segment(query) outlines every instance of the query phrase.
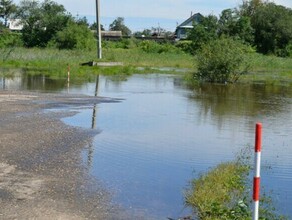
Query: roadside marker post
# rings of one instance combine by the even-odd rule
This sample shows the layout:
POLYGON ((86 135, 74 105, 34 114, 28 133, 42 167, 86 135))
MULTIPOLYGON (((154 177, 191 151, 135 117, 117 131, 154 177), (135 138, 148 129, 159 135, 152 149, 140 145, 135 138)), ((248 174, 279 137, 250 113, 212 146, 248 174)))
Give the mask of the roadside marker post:
POLYGON ((256 125, 255 144, 255 165, 254 170, 253 189, 253 205, 254 203, 253 212, 253 220, 258 220, 259 218, 259 209, 260 189, 260 170, 261 158, 262 138, 262 125, 261 123, 257 123, 256 125))
POLYGON ((69 84, 70 81, 70 65, 68 63, 67 70, 67 80, 69 84))

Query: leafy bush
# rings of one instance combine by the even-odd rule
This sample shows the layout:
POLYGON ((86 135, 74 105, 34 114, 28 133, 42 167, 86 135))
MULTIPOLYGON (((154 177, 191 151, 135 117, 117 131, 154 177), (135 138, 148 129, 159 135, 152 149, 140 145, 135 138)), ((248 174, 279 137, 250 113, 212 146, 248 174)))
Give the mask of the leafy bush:
POLYGON ((284 49, 280 49, 276 50, 276 55, 277 55, 281 57, 292 57, 292 40, 289 44, 288 43, 284 49))
POLYGON ((203 45, 199 51, 196 58, 198 63, 198 72, 194 74, 198 80, 203 81, 214 83, 225 83, 229 82, 233 83, 237 81, 241 75, 247 72, 248 67, 245 54, 248 49, 248 47, 239 42, 234 40, 230 38, 221 38, 203 45))
POLYGON ((102 45, 103 47, 108 49, 109 48, 113 48, 118 49, 116 48, 127 49, 131 49, 136 47, 136 44, 133 39, 120 39, 122 40, 114 41, 102 41, 102 45))
POLYGON ((174 52, 178 52, 179 50, 173 45, 169 43, 158 43, 154 41, 146 40, 144 41, 143 41, 139 44, 139 48, 141 48, 144 52, 149 53, 160 53, 174 52))
POLYGON ((3 30, 0 34, 0 48, 15 47, 22 46, 21 36, 19 34, 15 33, 13 33, 7 30, 3 30))
POLYGON ((176 47, 185 52, 191 54, 195 53, 194 52, 192 46, 193 48, 192 41, 188 40, 184 40, 182 41, 178 41, 175 45, 176 47))
POLYGON ((58 32, 54 41, 59 49, 79 49, 90 50, 96 45, 94 37, 92 32, 84 25, 80 25, 73 22, 72 22, 68 24, 68 26, 62 31, 58 32))

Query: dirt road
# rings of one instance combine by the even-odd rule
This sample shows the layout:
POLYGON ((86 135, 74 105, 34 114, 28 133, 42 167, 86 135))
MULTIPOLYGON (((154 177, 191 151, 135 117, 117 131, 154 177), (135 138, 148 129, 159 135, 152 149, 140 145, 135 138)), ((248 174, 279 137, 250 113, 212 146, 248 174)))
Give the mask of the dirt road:
POLYGON ((118 100, 103 98, 48 94, 14 92, 0 91, 0 215, 0 219, 71 219, 129 219, 122 210, 110 204, 110 194, 103 185, 89 175, 86 166, 82 163, 81 153, 90 143, 98 131, 94 130, 88 130, 67 126, 59 119, 74 113, 63 111, 45 111, 45 109, 73 106, 83 106, 95 104, 102 102, 117 102, 118 100))

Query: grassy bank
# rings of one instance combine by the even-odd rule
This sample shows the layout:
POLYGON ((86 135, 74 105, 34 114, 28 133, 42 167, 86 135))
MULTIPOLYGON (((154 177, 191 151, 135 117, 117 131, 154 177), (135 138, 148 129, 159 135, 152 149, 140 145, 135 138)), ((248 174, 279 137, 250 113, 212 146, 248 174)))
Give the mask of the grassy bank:
MULTIPOLYGON (((196 64, 193 56, 182 52, 178 50, 174 51, 167 51, 162 53, 152 52, 146 52, 137 47, 131 49, 111 48, 103 48, 103 61, 123 62, 125 66, 119 67, 90 67, 80 66, 80 63, 96 60, 96 51, 67 50, 49 49, 40 49, 36 48, 28 49, 24 48, 0 49, 0 67, 17 68, 25 68, 33 72, 45 71, 48 75, 65 75, 67 72, 67 66, 70 65, 72 74, 76 74, 81 76, 89 73, 96 74, 121 74, 144 73, 183 73, 173 69, 176 68, 184 69, 190 73, 196 71, 196 64), (162 67, 168 67, 162 69, 162 67)), ((261 82, 272 84, 284 83, 292 85, 292 58, 280 58, 273 56, 265 56, 254 53, 249 54, 250 70, 248 74, 241 77, 240 82, 248 83, 261 82)))
POLYGON ((65 50, 49 49, 41 49, 35 48, 31 49, 21 48, 15 48, 11 50, 7 49, 0 49, 0 66, 5 67, 13 67, 33 69, 61 70, 66 69, 69 63, 72 72, 80 73, 89 71, 95 73, 104 73, 104 71, 108 73, 112 72, 115 73, 119 71, 135 72, 137 67, 147 67, 142 70, 146 72, 152 71, 150 67, 192 68, 193 68, 193 64, 191 56, 182 52, 178 54, 176 53, 163 53, 159 54, 155 53, 147 53, 142 51, 137 48, 131 49, 122 49, 118 48, 116 49, 112 48, 103 50, 103 57, 102 62, 106 61, 123 62, 125 67, 106 68, 106 69, 99 67, 84 67, 80 66, 80 63, 96 60, 96 51, 65 50))
POLYGON ((254 53, 249 55, 250 70, 248 74, 241 77, 240 82, 256 82, 270 84, 286 84, 292 86, 292 58, 284 58, 272 56, 266 56, 259 54, 254 53))
MULTIPOLYGON (((185 201, 186 205, 192 208, 198 219, 203 220, 223 220, 221 219, 230 220, 234 219, 248 220, 252 220, 252 206, 251 195, 252 181, 249 179, 250 167, 246 161, 239 158, 238 160, 229 162, 222 163, 208 171, 207 173, 203 174, 196 179, 192 180, 190 187, 186 190, 185 197, 185 201)), ((266 197, 262 191, 260 211, 260 219, 279 220, 288 219, 284 216, 278 215, 273 206, 271 197, 266 197)))

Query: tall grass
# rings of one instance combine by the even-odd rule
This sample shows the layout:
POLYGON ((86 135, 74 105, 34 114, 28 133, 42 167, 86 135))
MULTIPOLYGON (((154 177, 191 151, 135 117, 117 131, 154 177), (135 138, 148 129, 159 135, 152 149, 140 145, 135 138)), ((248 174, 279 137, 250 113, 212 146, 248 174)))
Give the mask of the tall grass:
POLYGON ((111 61, 118 61, 122 62, 126 65, 129 65, 139 67, 166 67, 187 68, 193 68, 194 64, 194 60, 192 56, 183 52, 177 53, 165 52, 167 53, 148 53, 143 51, 138 48, 132 49, 104 49, 104 59, 111 61))
POLYGON ((245 178, 248 173, 246 167, 237 163, 229 162, 231 163, 223 163, 211 170, 206 174, 201 176, 197 179, 193 180, 190 190, 186 194, 186 204, 194 209, 200 219, 204 220, 235 219, 249 219, 250 212, 244 200, 245 185, 244 182, 245 178))
POLYGON ((292 84, 292 58, 284 58, 272 56, 267 56, 255 53, 253 54, 249 54, 250 72, 249 74, 242 76, 241 80, 239 81, 244 82, 259 82, 267 84, 286 84, 291 86, 292 84))
MULTIPOLYGON (((86 67, 80 66, 80 63, 86 62, 94 60, 97 61, 97 52, 94 50, 90 51, 76 50, 61 50, 50 48, 43 49, 35 48, 24 48, 4 49, 0 49, 0 66, 4 67, 19 68, 25 68, 29 70, 44 71, 50 74, 56 73, 63 74, 67 73, 67 66, 70 65, 72 73, 81 75, 86 73, 101 74, 116 74, 123 73, 127 74, 143 72, 141 73, 163 72, 174 73, 171 69, 158 71, 156 68, 163 67, 188 69, 188 72, 195 72, 197 69, 197 64, 194 56, 183 52, 176 48, 176 50, 172 48, 159 53, 154 51, 146 51, 137 46, 124 49, 123 48, 103 47, 103 57, 102 61, 124 62, 124 66, 120 67, 109 67, 105 68, 97 67, 86 67), (138 67, 144 67, 143 71, 139 70, 138 67)), ((273 56, 266 56, 254 53, 248 54, 250 66, 250 73, 241 77, 238 81, 243 82, 254 82, 261 81, 272 84, 285 82, 292 86, 292 58, 280 58, 273 56)))
MULTIPOLYGON (((108 48, 103 50, 103 59, 100 61, 106 61, 121 62, 125 65, 121 67, 102 68, 98 67, 89 68, 80 66, 80 64, 88 61, 97 60, 97 56, 95 51, 69 50, 48 49, 31 48, 33 49, 21 48, 16 48, 4 59, 4 54, 0 49, 0 65, 6 67, 47 70, 48 72, 57 71, 64 71, 69 64, 72 72, 80 73, 87 71, 97 74, 107 72, 107 73, 128 72, 136 72, 137 67, 163 67, 184 68, 192 68, 193 64, 192 60, 193 60, 192 56, 182 52, 180 53, 147 53, 142 51, 137 48, 132 49, 108 48)), ((151 72, 151 68, 147 69, 151 72)))
MULTIPOLYGON (((186 205, 191 207, 197 215, 198 219, 203 220, 231 220, 235 219, 246 220, 251 220, 252 201, 250 192, 251 186, 250 187, 251 180, 249 180, 250 166, 250 149, 249 148, 241 150, 236 160, 229 162, 224 162, 218 165, 196 179, 192 180, 190 187, 185 191, 185 201, 186 205)), ((261 189, 262 193, 260 201, 261 205, 260 210, 260 219, 279 220, 287 219, 285 216, 279 215, 273 206, 272 196, 266 196, 261 189)))

